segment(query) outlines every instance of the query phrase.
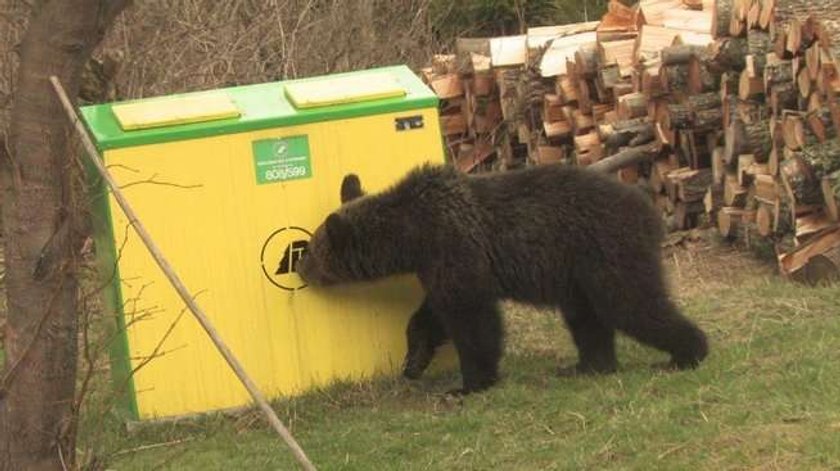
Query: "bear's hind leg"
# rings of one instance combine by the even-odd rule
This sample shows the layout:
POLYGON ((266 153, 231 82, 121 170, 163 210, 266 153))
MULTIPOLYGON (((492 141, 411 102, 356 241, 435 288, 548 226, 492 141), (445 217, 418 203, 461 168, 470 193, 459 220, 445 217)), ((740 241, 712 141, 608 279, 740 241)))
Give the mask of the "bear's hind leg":
POLYGON ((498 379, 498 365, 501 357, 503 344, 503 329, 501 312, 495 300, 482 300, 481 302, 469 303, 459 300, 458 304, 435 303, 431 306, 444 322, 458 354, 462 376, 462 388, 452 393, 463 394, 485 390, 495 384, 498 379))
POLYGON ((653 297, 620 311, 612 311, 617 328, 642 343, 671 354, 671 366, 680 369, 688 369, 697 367, 708 354, 708 345, 706 336, 695 324, 678 311, 675 305, 663 295, 653 297))
POLYGON ((590 304, 582 297, 577 298, 572 306, 567 306, 563 311, 563 317, 567 326, 570 331, 579 355, 578 363, 572 368, 560 368, 559 373, 563 376, 573 374, 611 373, 617 370, 617 360, 615 350, 615 333, 614 329, 600 322, 590 304))

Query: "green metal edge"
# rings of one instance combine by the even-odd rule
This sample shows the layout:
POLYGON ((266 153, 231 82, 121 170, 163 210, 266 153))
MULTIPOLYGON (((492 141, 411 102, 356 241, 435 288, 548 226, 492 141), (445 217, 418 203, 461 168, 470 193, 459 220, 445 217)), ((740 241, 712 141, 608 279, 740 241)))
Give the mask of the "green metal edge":
POLYGON ((110 366, 113 385, 117 396, 117 409, 127 420, 139 420, 139 411, 136 399, 136 390, 132 374, 123 300, 120 283, 120 274, 117 262, 117 243, 114 236, 112 218, 109 202, 109 194, 101 177, 95 169, 92 163, 86 163, 89 193, 91 197, 91 216, 98 271, 106 283, 102 290, 101 297, 106 314, 113 317, 113 323, 109 323, 110 352, 110 366))
MULTIPOLYGON (((104 150, 191 139, 272 128, 306 124, 433 107, 437 108, 439 100, 432 90, 406 66, 400 65, 302 79, 225 88, 216 91, 226 91, 242 113, 241 117, 220 119, 203 122, 123 132, 111 109, 115 103, 110 103, 86 106, 80 109, 83 119, 95 139, 100 150, 104 150), (283 85, 287 84, 353 75, 367 74, 378 72, 391 72, 406 88, 407 96, 307 109, 295 109, 285 96, 283 85)), ((208 92, 202 91, 179 94, 173 94, 168 97, 188 96, 208 92)), ((124 103, 165 98, 157 97, 123 102, 124 103)))

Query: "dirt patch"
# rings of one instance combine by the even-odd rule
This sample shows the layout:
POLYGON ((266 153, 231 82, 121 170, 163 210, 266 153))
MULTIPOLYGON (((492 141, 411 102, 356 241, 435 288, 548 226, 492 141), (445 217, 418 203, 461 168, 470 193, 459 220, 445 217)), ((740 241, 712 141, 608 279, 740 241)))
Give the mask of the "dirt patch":
POLYGON ((747 281, 753 281, 757 278, 770 278, 778 276, 775 263, 771 260, 760 257, 750 250, 729 245, 721 241, 710 231, 691 231, 670 234, 663 249, 663 261, 671 290, 676 298, 683 299, 717 290, 738 286, 747 281))

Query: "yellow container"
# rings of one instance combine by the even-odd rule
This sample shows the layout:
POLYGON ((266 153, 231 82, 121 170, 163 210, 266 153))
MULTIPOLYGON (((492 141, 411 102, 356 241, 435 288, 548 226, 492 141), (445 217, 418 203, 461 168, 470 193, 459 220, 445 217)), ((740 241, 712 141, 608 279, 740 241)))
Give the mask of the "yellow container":
MULTIPOLYGON (((271 398, 295 395, 337 380, 359 380, 398 373, 406 348, 405 329, 408 318, 421 301, 423 291, 413 274, 316 292, 306 287, 293 268, 312 232, 328 213, 339 206, 339 187, 346 172, 357 173, 369 193, 386 188, 418 163, 444 161, 436 97, 407 67, 399 66, 292 81, 268 83, 136 101, 83 107, 81 111, 106 164, 151 235, 262 391, 271 398)), ((101 189, 95 212, 96 245, 102 271, 110 280, 104 303, 117 320, 118 334, 112 353, 112 368, 129 420, 170 417, 248 405, 251 399, 158 268, 112 197, 101 189)), ((451 348, 438 365, 454 360, 451 348)))

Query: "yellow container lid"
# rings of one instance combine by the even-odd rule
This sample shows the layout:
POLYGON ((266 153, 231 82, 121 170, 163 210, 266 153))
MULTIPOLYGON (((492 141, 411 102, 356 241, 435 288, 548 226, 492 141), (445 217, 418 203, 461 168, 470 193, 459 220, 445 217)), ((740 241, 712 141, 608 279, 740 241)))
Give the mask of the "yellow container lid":
POLYGON ((122 130, 130 130, 145 129, 180 124, 195 123, 241 116, 240 112, 232 100, 224 92, 211 92, 205 93, 165 97, 129 103, 113 105, 112 110, 122 130))
POLYGON ((406 96, 407 92, 394 75, 383 72, 377 73, 353 75, 325 78, 292 83, 284 86, 285 93, 290 102, 297 108, 303 109, 380 99, 406 96))

